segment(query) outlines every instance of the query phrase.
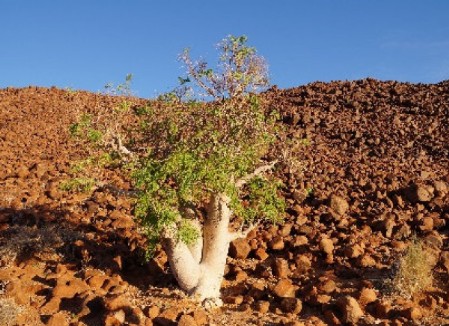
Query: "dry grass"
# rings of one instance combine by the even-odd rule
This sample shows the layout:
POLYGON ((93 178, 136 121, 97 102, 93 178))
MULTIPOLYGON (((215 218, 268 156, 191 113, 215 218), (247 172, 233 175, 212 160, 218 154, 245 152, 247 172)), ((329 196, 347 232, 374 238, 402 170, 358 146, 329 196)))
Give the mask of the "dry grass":
POLYGON ((56 250, 64 245, 69 243, 76 239, 80 239, 84 236, 79 232, 55 225, 49 225, 41 227, 40 228, 20 225, 15 225, 0 233, 0 267, 6 268, 16 261, 25 259, 31 257, 36 254, 56 253, 56 250))
POLYGON ((16 324, 16 320, 18 315, 22 312, 22 308, 16 304, 14 300, 10 298, 0 298, 0 325, 7 326, 17 325, 16 324))
POLYGON ((392 281, 393 290, 400 295, 406 298, 411 298, 415 295, 423 292, 431 287, 433 282, 432 265, 429 260, 429 254, 426 249, 421 240, 413 239, 409 246, 404 253, 404 254, 399 260, 398 268, 392 281))

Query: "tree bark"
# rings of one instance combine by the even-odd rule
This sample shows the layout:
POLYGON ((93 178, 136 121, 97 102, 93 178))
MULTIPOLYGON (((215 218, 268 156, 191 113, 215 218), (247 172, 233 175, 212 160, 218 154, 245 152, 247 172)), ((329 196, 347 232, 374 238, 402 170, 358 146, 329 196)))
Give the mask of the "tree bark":
POLYGON ((230 242, 232 238, 228 228, 232 212, 229 207, 229 198, 223 194, 213 194, 211 196, 207 212, 207 217, 204 223, 202 231, 203 236, 199 242, 189 246, 172 238, 165 238, 163 242, 164 249, 166 250, 170 265, 174 275, 177 280, 180 288, 201 301, 208 299, 219 300, 221 284, 223 279, 224 271, 230 242), (198 251, 202 248, 202 254, 198 251))

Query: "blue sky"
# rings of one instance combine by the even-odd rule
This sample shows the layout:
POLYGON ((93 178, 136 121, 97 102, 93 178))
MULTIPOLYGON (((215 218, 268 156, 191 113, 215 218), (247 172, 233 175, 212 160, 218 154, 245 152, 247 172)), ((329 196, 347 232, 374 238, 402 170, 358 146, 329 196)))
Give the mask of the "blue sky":
POLYGON ((214 62, 216 55, 215 45, 227 35, 248 35, 249 41, 269 63, 272 83, 282 88, 294 87, 315 81, 350 80, 371 77, 383 80, 435 83, 449 78, 449 1, 443 0, 312 0, 203 0, 154 0, 0 0, 0 89, 8 86, 21 87, 31 85, 102 91, 105 83, 121 83, 128 72, 134 75, 132 88, 140 97, 153 97, 176 86, 178 76, 184 73, 176 58, 183 48, 190 47, 194 56, 202 56, 214 62))

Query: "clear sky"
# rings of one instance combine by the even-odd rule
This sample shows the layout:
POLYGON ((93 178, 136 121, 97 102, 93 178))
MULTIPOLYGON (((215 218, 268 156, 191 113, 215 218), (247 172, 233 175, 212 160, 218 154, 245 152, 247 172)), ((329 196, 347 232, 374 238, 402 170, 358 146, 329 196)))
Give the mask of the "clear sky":
POLYGON ((379 79, 431 83, 449 79, 449 0, 441 0, 199 0, 0 0, 0 89, 9 86, 19 87, 31 85, 102 91, 105 83, 121 83, 128 72, 134 75, 132 88, 140 97, 153 97, 176 86, 178 76, 184 74, 177 57, 184 47, 190 47, 194 56, 202 56, 214 62, 216 53, 215 45, 227 35, 248 35, 249 41, 269 63, 272 83, 282 88, 294 87, 315 81, 350 80, 371 77, 379 79))

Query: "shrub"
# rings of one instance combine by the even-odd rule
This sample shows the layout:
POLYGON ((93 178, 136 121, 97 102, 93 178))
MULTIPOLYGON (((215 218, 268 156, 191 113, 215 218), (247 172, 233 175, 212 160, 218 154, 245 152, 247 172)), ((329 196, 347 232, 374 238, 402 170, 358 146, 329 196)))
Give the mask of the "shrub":
POLYGON ((195 86, 217 101, 210 103, 193 102, 189 103, 169 102, 167 110, 151 117, 147 132, 154 145, 149 154, 142 162, 141 168, 134 173, 137 185, 142 190, 135 211, 149 238, 153 250, 160 240, 167 253, 172 270, 181 288, 201 299, 218 298, 230 240, 246 236, 246 232, 230 232, 228 228, 232 218, 236 216, 249 225, 260 218, 275 222, 281 220, 285 206, 284 200, 279 194, 280 183, 273 178, 267 177, 265 173, 273 168, 276 162, 263 162, 263 158, 275 138, 277 113, 273 111, 267 111, 259 102, 259 97, 248 92, 268 84, 265 61, 255 53, 254 49, 246 45, 247 38, 230 36, 220 44, 221 53, 219 67, 212 71, 204 61, 192 62, 187 49, 180 57, 188 69, 189 77, 183 79, 183 83, 195 82, 195 86))
POLYGON ((433 281, 432 266, 429 260, 429 254, 425 248, 423 243, 421 240, 413 239, 403 256, 399 260, 397 270, 392 281, 393 288, 402 296, 409 298, 426 290, 432 285, 433 281))

